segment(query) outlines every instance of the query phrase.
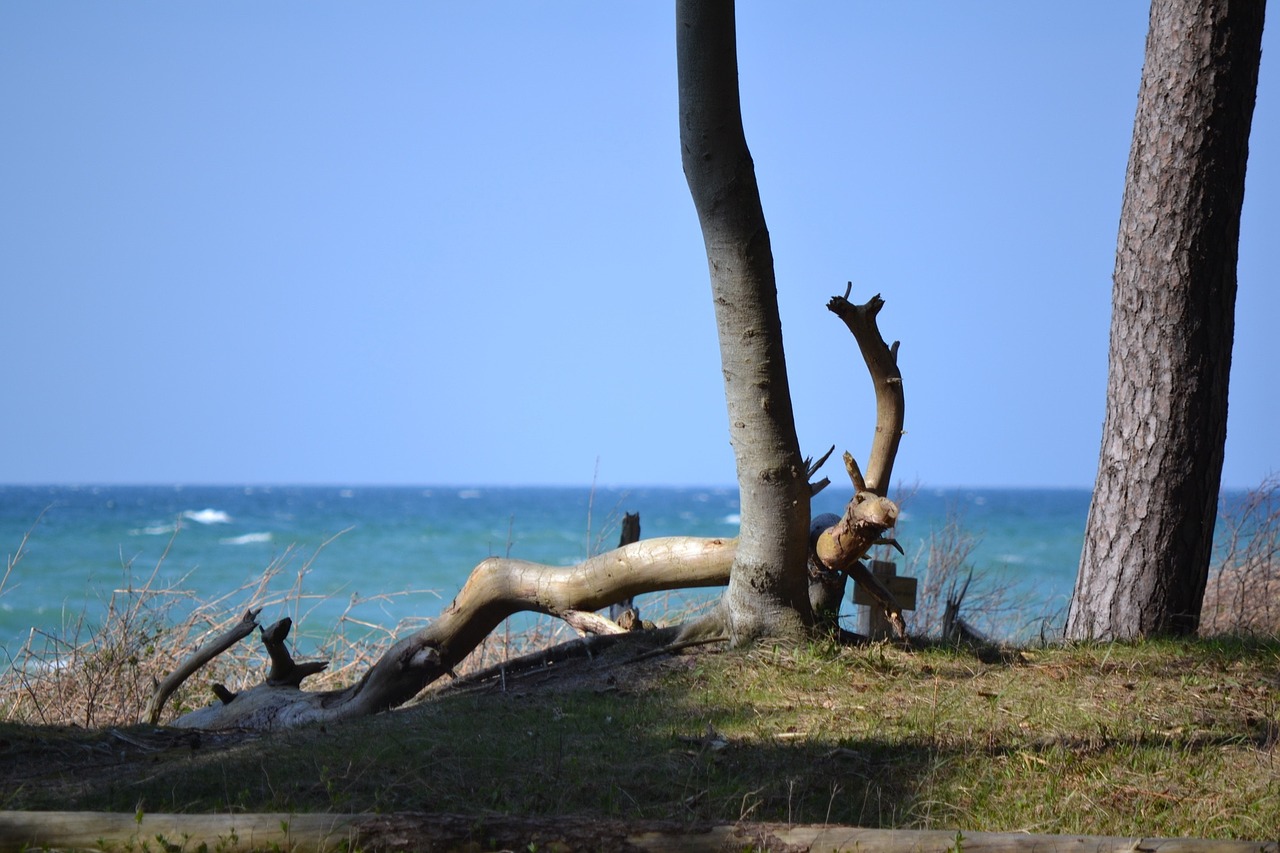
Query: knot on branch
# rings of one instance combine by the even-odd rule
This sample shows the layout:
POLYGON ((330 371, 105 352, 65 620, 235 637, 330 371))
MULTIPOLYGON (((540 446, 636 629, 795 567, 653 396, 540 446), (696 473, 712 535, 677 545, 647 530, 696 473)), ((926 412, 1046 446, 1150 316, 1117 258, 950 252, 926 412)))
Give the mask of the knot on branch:
POLYGON ((423 646, 414 651, 404 662, 404 668, 409 669, 423 669, 439 666, 442 658, 440 653, 434 646, 423 646))

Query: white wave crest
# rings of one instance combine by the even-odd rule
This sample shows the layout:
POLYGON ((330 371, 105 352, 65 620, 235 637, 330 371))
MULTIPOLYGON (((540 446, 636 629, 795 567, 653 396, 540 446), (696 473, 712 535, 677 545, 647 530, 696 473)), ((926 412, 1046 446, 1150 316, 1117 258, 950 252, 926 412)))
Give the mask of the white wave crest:
POLYGON ((232 519, 225 511, 208 508, 200 510, 188 510, 183 512, 182 516, 187 519, 204 525, 229 523, 232 519))
POLYGON ((234 545, 242 545, 271 542, 273 535, 269 532, 254 532, 232 537, 223 538, 219 540, 221 544, 234 545))
POLYGON ((145 527, 132 529, 129 531, 129 535, 134 536, 172 535, 175 531, 175 525, 171 524, 165 524, 163 525, 150 525, 145 527))
POLYGON ((725 516, 722 520, 723 524, 736 525, 741 525, 741 515, 738 513, 732 513, 725 516))

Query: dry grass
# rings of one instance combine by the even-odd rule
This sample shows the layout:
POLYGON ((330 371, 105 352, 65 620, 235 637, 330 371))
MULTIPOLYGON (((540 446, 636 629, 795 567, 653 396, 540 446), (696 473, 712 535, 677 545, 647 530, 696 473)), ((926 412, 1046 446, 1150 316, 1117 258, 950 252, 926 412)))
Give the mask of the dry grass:
MULTIPOLYGON (((304 583, 323 545, 304 560, 291 548, 267 566, 255 582, 211 600, 201 601, 181 584, 163 585, 159 579, 168 548, 150 571, 142 576, 130 562, 122 567, 122 584, 111 592, 101 619, 91 621, 83 612, 56 632, 34 629, 0 674, 0 720, 39 725, 74 725, 91 728, 137 723, 156 685, 202 644, 230 629, 248 609, 293 613, 295 623, 305 623, 305 613, 322 599, 305 591, 304 583)), ((302 631, 290 637, 298 657, 329 660, 330 668, 307 683, 321 690, 351 683, 388 647, 398 632, 413 628, 407 623, 390 629, 355 617, 357 607, 394 596, 383 595, 353 599, 327 633, 317 637, 302 631)), ((269 663, 262 645, 246 640, 216 658, 178 690, 168 702, 166 720, 207 703, 212 683, 222 683, 234 692, 254 684, 267 670, 269 663)), ((22 547, 8 560, 6 579, 22 559, 22 547)))
POLYGON ((1208 580, 1201 618, 1200 634, 1209 636, 1222 634, 1280 636, 1280 477, 1272 477, 1250 492, 1237 506, 1225 508, 1219 520, 1218 552, 1208 580))
MULTIPOLYGON (((1030 596, 1010 589, 999 572, 975 568, 970 561, 978 540, 958 514, 950 513, 941 528, 931 529, 927 538, 907 555, 904 569, 898 574, 918 579, 915 611, 908 616, 908 629, 913 636, 926 639, 943 639, 946 632, 948 602, 956 601, 960 616, 970 628, 995 641, 1022 641, 1034 638, 1024 636, 1027 625, 1042 625, 1051 618, 1030 596)), ((896 553, 884 548, 877 558, 892 561, 896 553)))

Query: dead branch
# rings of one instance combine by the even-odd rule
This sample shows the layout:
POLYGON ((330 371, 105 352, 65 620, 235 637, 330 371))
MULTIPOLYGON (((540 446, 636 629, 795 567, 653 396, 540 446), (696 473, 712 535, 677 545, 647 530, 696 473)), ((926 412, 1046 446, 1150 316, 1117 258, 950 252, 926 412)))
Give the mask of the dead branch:
POLYGON ((905 412, 905 404, 901 374, 896 360, 898 341, 891 346, 884 343, 875 319, 885 302, 878 294, 862 305, 854 305, 847 300, 852 286, 850 282, 843 297, 835 295, 828 303, 828 309, 837 315, 853 333, 874 384, 877 407, 876 430, 866 472, 866 490, 881 497, 887 497, 892 470, 903 431, 905 412))
POLYGON ((144 712, 145 719, 152 725, 158 723, 161 712, 170 695, 193 674, 218 655, 227 650, 250 634, 257 625, 257 618, 262 608, 248 610, 232 628, 197 650, 157 686, 144 712))
POLYGON ((833 296, 827 307, 843 320, 855 337, 876 391, 877 419, 868 468, 865 476, 850 453, 842 454, 855 494, 840 520, 820 533, 813 547, 815 559, 828 571, 847 573, 877 599, 900 637, 906 637, 905 619, 893 595, 860 561, 872 546, 881 542, 886 531, 895 526, 898 515, 898 506, 886 496, 904 422, 904 400, 901 375, 896 362, 897 344, 887 346, 880 334, 875 319, 884 302, 878 294, 861 306, 848 302, 851 282, 844 296, 833 296))
POLYGON ((560 618, 576 630, 584 634, 608 635, 626 633, 627 629, 607 617, 593 612, 577 610, 568 610, 559 614, 560 618))
POLYGON ((328 663, 324 661, 296 663, 284 645, 292 624, 292 619, 285 617, 268 627, 262 629, 261 638, 272 663, 267 679, 267 684, 298 686, 306 676, 318 673, 327 668, 328 663))
POLYGON ((672 589, 717 586, 727 584, 737 540, 672 537, 645 540, 596 556, 568 569, 511 559, 491 558, 477 565, 453 602, 430 625, 398 642, 366 672, 360 682, 342 691, 310 692, 299 690, 296 683, 265 683, 241 692, 218 697, 222 701, 179 718, 174 725, 210 729, 236 727, 268 729, 368 715, 402 704, 454 667, 509 615, 527 610, 555 616, 596 610, 630 596, 672 589))
MULTIPOLYGON (((640 513, 625 513, 622 520, 618 548, 638 542, 641 536, 640 513)), ((608 618, 614 622, 619 622, 624 613, 629 610, 633 611, 635 619, 640 615, 632 596, 610 605, 608 618)))

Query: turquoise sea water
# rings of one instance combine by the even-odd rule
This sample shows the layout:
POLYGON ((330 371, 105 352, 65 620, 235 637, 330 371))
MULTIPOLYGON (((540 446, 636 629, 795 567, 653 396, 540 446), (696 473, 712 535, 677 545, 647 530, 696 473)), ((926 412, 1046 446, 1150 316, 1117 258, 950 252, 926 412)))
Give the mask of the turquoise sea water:
MULTIPOLYGON (((139 585, 155 572, 153 588, 172 586, 206 601, 254 583, 274 559, 285 563, 272 588, 287 592, 307 563, 301 591, 324 599, 303 608, 263 614, 264 619, 299 615, 321 633, 355 596, 405 593, 360 605, 352 612, 360 620, 391 627, 403 620, 434 616, 453 596, 476 563, 490 555, 507 555, 555 565, 569 565, 617 543, 617 519, 623 511, 641 512, 643 536, 733 536, 738 532, 738 500, 735 488, 639 488, 635 489, 448 487, 48 487, 0 486, 0 551, 11 557, 29 532, 21 558, 0 591, 0 648, 12 654, 33 629, 54 633, 69 623, 99 619, 113 591, 139 585)), ((911 558, 951 516, 977 541, 969 562, 1032 603, 1031 611, 1052 614, 1065 608, 1074 580, 1090 495, 1084 490, 921 489, 905 497, 897 537, 911 558)), ((840 512, 848 496, 831 487, 815 499, 814 512, 840 512)), ((1029 630, 1022 624, 1005 626, 1009 635, 1029 630)), ((228 608, 244 603, 243 595, 228 602, 228 608)))

